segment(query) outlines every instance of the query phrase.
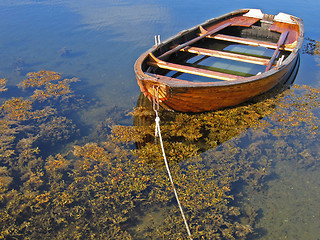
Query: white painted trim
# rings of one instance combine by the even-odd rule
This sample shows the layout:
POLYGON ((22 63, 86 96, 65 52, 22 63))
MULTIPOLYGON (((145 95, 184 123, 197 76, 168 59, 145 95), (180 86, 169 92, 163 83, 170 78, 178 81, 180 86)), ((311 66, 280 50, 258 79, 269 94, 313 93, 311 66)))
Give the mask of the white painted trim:
POLYGON ((244 16, 256 18, 262 19, 264 14, 262 12, 260 9, 250 9, 249 12, 248 12, 242 16, 244 16))
POLYGON ((294 24, 296 23, 292 20, 291 15, 284 13, 281 12, 275 16, 274 21, 282 22, 287 23, 294 24))

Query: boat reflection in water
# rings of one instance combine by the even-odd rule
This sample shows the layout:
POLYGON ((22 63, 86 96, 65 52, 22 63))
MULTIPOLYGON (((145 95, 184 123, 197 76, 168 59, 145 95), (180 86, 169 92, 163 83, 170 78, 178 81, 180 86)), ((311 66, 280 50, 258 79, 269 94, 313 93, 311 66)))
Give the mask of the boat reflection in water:
MULTIPOLYGON (((240 134, 248 128, 263 124, 263 118, 273 113, 277 105, 277 96, 290 87, 294 81, 299 68, 300 61, 299 55, 293 71, 287 74, 285 81, 265 93, 237 106, 216 111, 200 113, 185 113, 168 111, 160 107, 159 113, 161 120, 161 130, 164 143, 168 152, 169 158, 177 162, 215 147, 231 139, 240 134)), ((141 158, 141 156, 150 163, 161 162, 162 157, 160 153, 156 156, 154 154, 155 142, 154 128, 155 130, 155 115, 152 102, 141 93, 137 102, 135 110, 133 113, 134 119, 134 126, 139 130, 137 134, 142 134, 141 141, 136 142, 136 147, 141 158)))

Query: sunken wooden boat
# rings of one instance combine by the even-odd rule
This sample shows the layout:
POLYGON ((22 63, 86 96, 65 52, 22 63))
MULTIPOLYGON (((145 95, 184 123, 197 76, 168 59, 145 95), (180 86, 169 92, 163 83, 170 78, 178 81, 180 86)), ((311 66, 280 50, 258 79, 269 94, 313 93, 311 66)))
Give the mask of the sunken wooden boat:
POLYGON ((302 45, 304 31, 302 19, 283 13, 275 15, 265 14, 259 9, 241 9, 207 21, 190 29, 185 30, 162 42, 156 41, 156 44, 137 59, 134 68, 137 80, 141 90, 151 101, 159 101, 160 105, 166 109, 184 112, 197 112, 210 111, 238 105, 273 88, 277 85, 285 82, 295 69, 299 59, 299 50, 302 45))

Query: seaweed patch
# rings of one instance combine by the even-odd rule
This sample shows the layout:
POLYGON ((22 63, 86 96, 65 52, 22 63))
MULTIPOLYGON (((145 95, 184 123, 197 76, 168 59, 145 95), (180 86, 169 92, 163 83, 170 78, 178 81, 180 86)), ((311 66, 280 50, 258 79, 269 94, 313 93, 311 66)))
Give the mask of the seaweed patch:
MULTIPOLYGON (((19 86, 26 90, 31 89, 29 96, 2 100, 0 108, 0 239, 48 238, 53 239, 69 238, 76 239, 182 239, 186 237, 185 229, 163 166, 160 148, 154 138, 153 112, 146 106, 138 106, 131 113, 135 122, 134 126, 117 125, 109 119, 98 125, 95 133, 98 137, 107 134, 103 139, 98 138, 94 141, 72 142, 72 136, 77 135, 79 127, 56 106, 70 103, 71 85, 76 79, 63 79, 61 74, 48 71, 29 73, 27 77, 19 86), (46 156, 43 152, 43 141, 55 147, 55 152, 46 156), (68 148, 56 147, 58 142, 69 142, 68 148)), ((258 217, 257 210, 242 203, 248 193, 242 191, 244 185, 252 191, 262 191, 272 171, 273 161, 284 159, 297 162, 298 167, 319 169, 319 151, 314 140, 319 134, 319 102, 319 89, 303 86, 296 86, 275 97, 228 109, 208 113, 192 114, 161 112, 163 138, 172 172, 194 239, 243 239, 255 232, 255 223, 258 217)), ((6 90, 6 79, 0 81, 2 91, 6 90)))

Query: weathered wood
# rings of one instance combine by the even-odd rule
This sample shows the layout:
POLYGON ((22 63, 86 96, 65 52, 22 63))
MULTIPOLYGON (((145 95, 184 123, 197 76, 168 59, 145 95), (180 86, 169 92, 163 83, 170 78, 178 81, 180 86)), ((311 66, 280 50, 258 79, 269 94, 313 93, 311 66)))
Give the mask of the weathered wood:
POLYGON ((172 49, 166 52, 158 57, 160 59, 171 54, 176 52, 183 48, 192 44, 204 38, 209 35, 213 34, 231 25, 231 24, 232 23, 228 22, 211 30, 204 34, 192 39, 188 41, 183 44, 179 45, 172 49))
POLYGON ((202 48, 196 47, 186 47, 179 50, 182 51, 192 53, 200 55, 204 55, 214 57, 222 58, 226 59, 239 61, 256 64, 262 65, 266 65, 269 63, 269 59, 251 56, 229 52, 216 50, 202 48))
POLYGON ((274 22, 270 28, 268 29, 271 31, 273 31, 283 33, 287 31, 289 31, 285 45, 286 50, 287 49, 289 48, 293 49, 296 45, 297 43, 297 39, 299 38, 299 32, 300 32, 298 24, 291 24, 280 22, 274 22))
POLYGON ((159 67, 164 69, 182 72, 190 74, 212 78, 229 81, 236 80, 243 78, 243 77, 235 75, 218 72, 189 66, 166 62, 162 60, 158 59, 151 53, 149 53, 149 56, 150 60, 148 63, 149 65, 159 67))
POLYGON ((231 26, 236 26, 249 27, 261 19, 257 18, 242 16, 234 16, 231 18, 229 18, 220 22, 217 22, 216 24, 207 27, 206 31, 210 31, 214 28, 218 26, 222 25, 226 23, 231 23, 231 26))
POLYGON ((282 33, 280 37, 278 42, 276 51, 273 54, 272 59, 271 57, 270 61, 267 66, 265 71, 266 71, 270 70, 272 66, 274 61, 280 50, 280 47, 285 43, 289 32, 287 31, 283 33, 282 33))

